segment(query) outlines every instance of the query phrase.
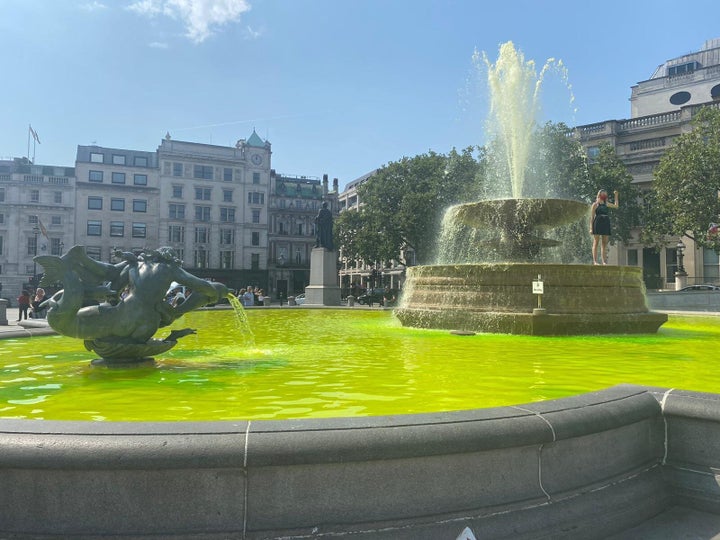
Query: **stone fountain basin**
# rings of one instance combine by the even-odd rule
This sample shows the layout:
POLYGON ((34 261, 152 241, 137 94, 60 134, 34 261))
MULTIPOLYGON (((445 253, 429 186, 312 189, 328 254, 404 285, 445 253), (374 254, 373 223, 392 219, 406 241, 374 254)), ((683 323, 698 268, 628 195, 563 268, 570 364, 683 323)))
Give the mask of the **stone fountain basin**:
POLYGON ((625 385, 569 398, 515 406, 435 414, 286 421, 138 423, 0 420, 0 535, 4 538, 89 538, 257 539, 344 538, 389 539, 488 538, 605 538, 681 505, 703 512, 720 508, 720 396, 625 385))
POLYGON ((483 229, 489 226, 504 230, 513 229, 518 227, 543 230, 574 222, 589 212, 589 205, 583 202, 567 199, 559 199, 527 198, 511 199, 500 199, 485 200, 458 205, 453 208, 457 220, 471 227, 483 229))

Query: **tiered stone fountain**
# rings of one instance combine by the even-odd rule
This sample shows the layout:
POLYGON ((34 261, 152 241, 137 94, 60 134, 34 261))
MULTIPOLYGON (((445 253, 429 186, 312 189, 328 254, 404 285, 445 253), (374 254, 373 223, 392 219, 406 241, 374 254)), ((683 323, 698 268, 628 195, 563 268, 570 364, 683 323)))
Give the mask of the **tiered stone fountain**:
POLYGON ((507 170, 510 176, 511 197, 487 200, 454 206, 448 210, 444 223, 454 223, 490 232, 491 239, 479 246, 504 262, 463 262, 409 268, 401 306, 395 312, 404 326, 500 333, 549 335, 607 333, 654 333, 668 319, 666 314, 650 312, 647 307, 641 267, 573 265, 540 262, 543 248, 559 245, 558 241, 542 236, 545 231, 588 217, 589 205, 580 201, 552 198, 524 198, 524 174, 529 154, 529 134, 533 128, 541 79, 535 80, 533 63, 525 64, 522 55, 506 42, 495 67, 488 63, 494 125, 508 164, 507 170), (543 296, 533 293, 533 281, 542 281, 543 296))

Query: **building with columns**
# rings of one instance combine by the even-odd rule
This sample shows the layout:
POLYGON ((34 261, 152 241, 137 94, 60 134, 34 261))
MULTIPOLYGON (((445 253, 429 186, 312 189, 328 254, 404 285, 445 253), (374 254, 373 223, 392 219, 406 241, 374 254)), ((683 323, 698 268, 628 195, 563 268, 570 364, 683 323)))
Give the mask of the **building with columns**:
MULTIPOLYGON (((657 67, 650 78, 632 87, 630 100, 632 116, 628 119, 608 120, 576 127, 576 131, 591 160, 598 151, 601 143, 609 143, 626 166, 641 191, 650 189, 653 179, 653 172, 662 157, 677 137, 691 129, 691 120, 699 108, 705 106, 720 107, 720 39, 707 40, 700 51, 668 60, 657 67)), ((636 229, 629 244, 612 246, 610 253, 610 263, 643 267, 646 286, 650 289, 666 289, 675 287, 675 277, 680 255, 690 283, 720 282, 720 262, 715 252, 696 247, 688 237, 668 239, 668 244, 659 252, 640 243, 640 229, 636 229)))
POLYGON ((322 181, 316 177, 279 174, 271 169, 269 202, 270 221, 268 238, 269 250, 270 285, 269 292, 274 298, 291 296, 303 293, 310 280, 310 254, 316 242, 315 219, 324 202, 328 202, 328 209, 336 215, 338 211, 338 178, 334 179, 330 190, 328 175, 323 175, 322 181))

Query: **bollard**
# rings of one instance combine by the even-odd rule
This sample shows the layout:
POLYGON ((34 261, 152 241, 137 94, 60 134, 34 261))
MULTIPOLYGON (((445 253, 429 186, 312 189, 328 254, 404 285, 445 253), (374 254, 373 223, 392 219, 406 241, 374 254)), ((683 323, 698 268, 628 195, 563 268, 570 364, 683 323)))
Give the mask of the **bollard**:
POLYGON ((352 295, 348 295, 347 298, 347 303, 348 307, 353 307, 355 304, 356 299, 355 296, 352 295))
POLYGON ((8 300, 6 299, 0 299, 0 325, 5 326, 9 325, 8 324, 7 313, 8 300))
POLYGON ((297 305, 296 301, 295 296, 288 296, 287 299, 288 306, 293 306, 297 305))

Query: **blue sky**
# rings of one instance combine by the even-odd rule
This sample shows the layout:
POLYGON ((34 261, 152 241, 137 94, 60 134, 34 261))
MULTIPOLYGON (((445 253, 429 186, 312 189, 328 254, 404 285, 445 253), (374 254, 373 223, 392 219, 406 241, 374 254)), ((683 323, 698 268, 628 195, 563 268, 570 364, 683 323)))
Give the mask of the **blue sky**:
POLYGON ((471 0, 0 0, 0 47, 4 77, 0 90, 0 158, 26 156, 29 123, 41 138, 36 148, 36 163, 73 166, 78 143, 154 151, 167 131, 176 139, 224 145, 249 137, 253 129, 273 144, 273 166, 279 173, 340 178, 340 186, 387 162, 433 150, 442 153, 484 142, 483 127, 487 104, 485 90, 471 61, 475 48, 495 59, 499 45, 509 40, 540 65, 551 56, 564 62, 576 101, 570 106, 569 93, 558 76, 544 88, 544 119, 576 125, 630 116, 630 86, 649 77, 663 61, 699 49, 706 39, 720 37, 720 5, 719 1, 607 0, 602 2, 518 0, 497 2, 471 0))

